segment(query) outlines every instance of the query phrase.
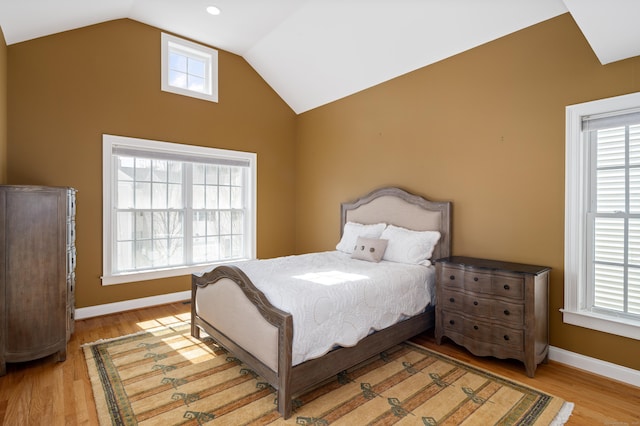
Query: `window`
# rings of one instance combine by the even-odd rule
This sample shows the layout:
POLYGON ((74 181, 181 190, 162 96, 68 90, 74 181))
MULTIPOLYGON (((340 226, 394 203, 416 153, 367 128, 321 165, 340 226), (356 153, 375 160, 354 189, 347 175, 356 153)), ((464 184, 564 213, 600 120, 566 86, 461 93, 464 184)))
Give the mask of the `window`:
POLYGON ((218 102, 218 86, 217 82, 218 62, 218 52, 213 49, 163 33, 161 37, 162 45, 162 80, 161 89, 165 91, 215 102, 218 102))
POLYGON ((565 306, 563 316, 564 322, 640 340, 640 93, 636 93, 567 107, 566 185, 565 222, 565 306))
POLYGON ((206 269, 207 265, 251 258, 255 258, 256 189, 256 154, 114 136, 103 135, 103 284, 112 284, 188 274, 206 269))

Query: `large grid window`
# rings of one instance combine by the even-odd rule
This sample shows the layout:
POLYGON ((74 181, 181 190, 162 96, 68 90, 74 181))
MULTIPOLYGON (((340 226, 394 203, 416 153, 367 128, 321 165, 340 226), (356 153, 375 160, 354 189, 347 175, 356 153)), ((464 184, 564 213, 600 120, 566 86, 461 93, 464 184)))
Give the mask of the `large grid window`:
POLYGON ((214 49, 163 33, 161 37, 161 56, 162 60, 161 69, 161 90, 214 102, 218 102, 218 84, 217 80, 218 64, 218 52, 214 49))
POLYGON ((103 135, 104 172, 104 236, 105 246, 103 283, 107 284, 186 274, 202 269, 206 265, 255 257, 255 154, 103 135))
POLYGON ((565 225, 565 304, 562 318, 568 323, 640 340, 640 93, 567 106, 566 194, 565 225))

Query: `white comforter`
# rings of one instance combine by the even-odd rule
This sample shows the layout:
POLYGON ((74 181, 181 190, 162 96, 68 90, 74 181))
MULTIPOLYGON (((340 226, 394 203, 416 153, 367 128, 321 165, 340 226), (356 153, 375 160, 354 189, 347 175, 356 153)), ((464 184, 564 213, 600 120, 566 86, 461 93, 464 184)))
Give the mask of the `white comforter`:
POLYGON ((413 265, 384 261, 377 263, 351 259, 350 255, 337 251, 333 251, 263 260, 254 260, 236 263, 275 307, 292 314, 294 330, 292 351, 293 365, 324 355, 335 346, 352 346, 372 331, 385 328, 406 317, 420 313, 433 299, 434 268, 430 266, 413 265))

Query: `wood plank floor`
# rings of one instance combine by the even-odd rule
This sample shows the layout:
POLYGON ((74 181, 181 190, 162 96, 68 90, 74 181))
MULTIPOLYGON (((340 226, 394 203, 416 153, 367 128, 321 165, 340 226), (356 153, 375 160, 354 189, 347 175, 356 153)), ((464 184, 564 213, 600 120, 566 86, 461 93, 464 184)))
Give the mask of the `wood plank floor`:
MULTIPOLYGON (((179 321, 189 321, 190 305, 181 303, 176 303, 78 321, 68 346, 67 360, 61 363, 55 362, 51 356, 33 362, 7 364, 7 376, 0 377, 0 424, 13 426, 32 425, 97 425, 98 421, 81 345, 101 339, 112 338, 179 321)), ((440 346, 435 344, 432 333, 426 333, 413 339, 425 347, 436 350, 471 364, 560 397, 576 404, 568 425, 640 426, 640 389, 635 387, 602 378, 552 361, 548 364, 539 366, 535 378, 528 378, 521 363, 517 362, 475 357, 462 348, 448 342, 440 346)))

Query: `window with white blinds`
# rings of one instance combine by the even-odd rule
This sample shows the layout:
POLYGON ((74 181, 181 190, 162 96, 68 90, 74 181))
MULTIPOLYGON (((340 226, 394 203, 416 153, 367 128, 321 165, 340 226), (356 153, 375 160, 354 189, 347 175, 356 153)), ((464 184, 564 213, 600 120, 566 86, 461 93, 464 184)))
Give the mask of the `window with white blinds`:
POLYGON ((565 188, 565 301, 563 320, 567 323, 640 340, 640 93, 627 95, 569 106, 566 111, 567 122, 565 188))
POLYGON ((255 257, 255 154, 114 136, 103 135, 104 187, 104 259, 103 284, 111 284, 186 274, 206 269, 207 265, 255 257))
POLYGON ((592 233, 588 240, 589 263, 587 302, 592 310, 640 319, 640 113, 599 116, 583 117, 583 132, 587 133, 586 138, 589 142, 592 161, 590 185, 590 206, 587 223, 592 233))

